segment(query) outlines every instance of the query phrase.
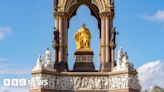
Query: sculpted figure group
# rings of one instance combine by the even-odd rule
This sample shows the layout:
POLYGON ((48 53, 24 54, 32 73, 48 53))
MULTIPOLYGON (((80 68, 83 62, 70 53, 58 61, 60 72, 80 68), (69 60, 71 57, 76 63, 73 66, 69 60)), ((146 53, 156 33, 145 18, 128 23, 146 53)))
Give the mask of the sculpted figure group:
POLYGON ((122 50, 122 49, 121 47, 118 51, 118 55, 117 58, 118 62, 116 66, 114 67, 113 71, 120 71, 125 70, 134 69, 133 64, 134 63, 129 62, 128 54, 126 51, 125 54, 122 50))

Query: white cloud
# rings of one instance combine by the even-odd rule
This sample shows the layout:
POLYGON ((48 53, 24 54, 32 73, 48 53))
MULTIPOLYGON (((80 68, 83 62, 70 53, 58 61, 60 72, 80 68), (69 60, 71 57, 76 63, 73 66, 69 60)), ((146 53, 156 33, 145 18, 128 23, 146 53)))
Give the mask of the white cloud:
POLYGON ((145 15, 144 18, 148 20, 160 22, 164 22, 164 10, 158 10, 155 14, 151 15, 145 15))
POLYGON ((29 88, 27 87, 0 87, 0 92, 29 92, 29 88))
POLYGON ((164 88, 164 62, 163 62, 159 60, 155 61, 153 61, 145 64, 140 67, 137 69, 139 73, 139 78, 141 82, 141 85, 143 89, 148 88, 150 88, 156 85, 157 85, 164 88))
POLYGON ((0 70, 0 74, 11 74, 14 75, 12 74, 16 75, 29 74, 31 73, 31 70, 27 69, 6 69, 4 70, 0 70))
POLYGON ((10 27, 0 27, 0 40, 3 40, 8 33, 12 31, 10 27))
POLYGON ((26 64, 12 64, 4 63, 5 62, 1 63, 0 64, 1 68, 0 66, 0 74, 12 74, 19 75, 26 74, 30 74, 31 73, 31 69, 29 68, 25 68, 23 67, 28 65, 26 64), (20 69, 21 68, 23 69, 20 69))

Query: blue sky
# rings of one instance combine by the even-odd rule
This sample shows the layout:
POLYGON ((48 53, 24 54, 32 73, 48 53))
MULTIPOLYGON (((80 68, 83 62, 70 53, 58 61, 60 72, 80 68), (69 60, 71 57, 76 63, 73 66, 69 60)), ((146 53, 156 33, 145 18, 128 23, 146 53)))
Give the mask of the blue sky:
MULTIPOLYGON (((54 18, 53 17, 53 0, 28 0, 24 1, 20 0, 0 0, 0 66, 1 64, 0 71, 0 79, 7 78, 30 77, 30 74, 28 74, 35 65, 38 54, 43 54, 46 48, 50 48, 52 53, 53 53, 52 43, 53 35, 54 18), (18 72, 20 74, 15 74, 18 72)), ((163 45, 164 39, 164 9, 163 0, 115 0, 115 14, 114 25, 120 33, 117 37, 117 45, 116 52, 119 47, 123 47, 123 50, 128 52, 130 60, 134 63, 135 67, 137 68, 144 64, 151 62, 149 61, 153 61, 160 60, 162 63, 164 59, 164 43, 163 45)), ((72 18, 70 22, 69 37, 69 64, 71 69, 74 61, 73 55, 75 50, 75 43, 73 37, 74 33, 81 27, 82 23, 86 23, 91 32, 92 36, 92 43, 91 47, 93 48, 95 54, 94 61, 96 63, 96 67, 98 67, 99 61, 99 56, 98 58, 99 50, 99 31, 97 25, 97 19, 90 15, 90 10, 85 6, 81 6, 78 10, 76 16, 72 18)), ((1 85, 2 80, 0 80, 1 85)))

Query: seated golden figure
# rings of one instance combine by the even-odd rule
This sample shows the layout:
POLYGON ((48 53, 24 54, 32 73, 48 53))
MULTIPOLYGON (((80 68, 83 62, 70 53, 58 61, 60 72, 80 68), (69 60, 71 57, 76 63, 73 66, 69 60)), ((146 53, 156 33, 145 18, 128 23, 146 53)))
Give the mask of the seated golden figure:
POLYGON ((83 51, 88 50, 86 51, 91 50, 90 47, 91 39, 91 35, 88 29, 88 27, 87 29, 84 23, 82 26, 82 28, 81 28, 75 33, 74 38, 76 42, 76 50, 85 50, 83 51))

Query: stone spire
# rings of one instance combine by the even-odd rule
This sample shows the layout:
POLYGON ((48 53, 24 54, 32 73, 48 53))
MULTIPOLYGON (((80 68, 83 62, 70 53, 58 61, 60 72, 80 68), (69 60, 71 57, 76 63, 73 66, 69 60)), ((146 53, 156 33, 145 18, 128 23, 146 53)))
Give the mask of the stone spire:
POLYGON ((43 67, 43 63, 41 57, 41 55, 39 55, 37 59, 36 66, 35 65, 34 70, 41 70, 43 67))

